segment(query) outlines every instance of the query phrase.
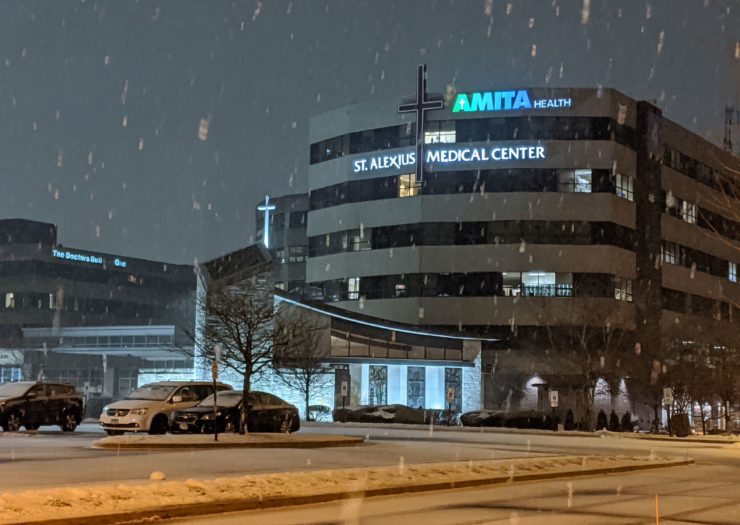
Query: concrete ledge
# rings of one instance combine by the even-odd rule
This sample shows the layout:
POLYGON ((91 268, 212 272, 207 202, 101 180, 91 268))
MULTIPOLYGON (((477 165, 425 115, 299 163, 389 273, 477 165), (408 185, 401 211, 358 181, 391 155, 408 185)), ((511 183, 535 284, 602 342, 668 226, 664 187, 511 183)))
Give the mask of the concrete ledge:
MULTIPOLYGON (((39 516, 23 516, 16 520, 6 513, 0 513, 0 523, 41 523, 49 525, 92 525, 174 518, 329 502, 339 500, 513 483, 597 475, 690 465, 694 460, 665 458, 643 460, 622 457, 566 456, 557 458, 505 461, 460 462, 360 469, 338 469, 330 471, 297 472, 249 476, 245 478, 224 478, 206 481, 166 482, 131 487, 129 493, 124 485, 111 486, 107 490, 102 487, 77 487, 70 489, 34 491, 31 496, 45 506, 52 505, 60 511, 64 509, 67 516, 49 519, 39 516), (168 494, 177 504, 162 502, 154 506, 152 500, 141 502, 141 507, 115 511, 99 509, 96 514, 81 509, 76 512, 75 500, 94 501, 104 505, 102 498, 107 493, 112 499, 138 501, 136 494, 146 494, 150 497, 158 492, 171 493, 179 490, 191 491, 191 496, 183 500, 175 494, 168 494), (204 496, 198 492, 208 490, 219 492, 224 483, 232 479, 236 482, 234 494, 244 494, 244 496, 204 501, 196 501, 204 496), (260 477, 265 478, 266 493, 238 487, 254 487, 260 477), (285 493, 286 487, 292 487, 294 494, 285 493), (594 467, 586 466, 590 462, 594 467)), ((27 508, 23 501, 24 493, 13 496, 12 504, 27 508)), ((55 514, 50 508, 48 516, 55 514)))
POLYGON ((148 450, 179 449, 210 449, 233 448, 319 448, 361 445, 365 441, 362 437, 325 434, 310 434, 250 433, 245 435, 224 433, 218 435, 218 441, 214 441, 212 434, 205 435, 199 434, 176 434, 158 435, 136 434, 108 437, 93 442, 93 448, 120 450, 125 449, 148 450))
MULTIPOLYGON (((702 443, 707 444, 723 444, 727 445, 740 444, 740 436, 713 436, 693 435, 685 437, 680 437, 657 434, 648 434, 633 432, 626 432, 596 431, 592 432, 578 431, 556 431, 536 429, 524 429, 505 427, 486 427, 433 425, 433 431, 479 433, 490 433, 532 435, 598 438, 607 437, 633 439, 702 443)), ((425 430, 429 429, 431 425, 424 425, 404 423, 313 422, 312 422, 303 422, 303 428, 347 428, 400 429, 425 430)))

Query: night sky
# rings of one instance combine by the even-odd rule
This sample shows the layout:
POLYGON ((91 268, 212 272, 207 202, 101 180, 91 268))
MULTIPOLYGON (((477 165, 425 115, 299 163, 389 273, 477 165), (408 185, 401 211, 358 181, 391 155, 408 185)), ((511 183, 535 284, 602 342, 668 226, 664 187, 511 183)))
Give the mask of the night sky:
POLYGON ((210 258, 253 242, 254 204, 262 197, 305 190, 308 160, 307 125, 309 116, 358 101, 413 95, 417 63, 427 62, 430 92, 443 92, 448 85, 463 89, 542 86, 614 87, 635 98, 655 101, 668 117, 718 144, 722 142, 724 106, 740 103, 740 3, 736 0, 571 0, 504 1, 466 0, 397 0, 130 1, 4 0, 0 5, 0 216, 56 222, 63 245, 137 257, 185 263, 210 258))

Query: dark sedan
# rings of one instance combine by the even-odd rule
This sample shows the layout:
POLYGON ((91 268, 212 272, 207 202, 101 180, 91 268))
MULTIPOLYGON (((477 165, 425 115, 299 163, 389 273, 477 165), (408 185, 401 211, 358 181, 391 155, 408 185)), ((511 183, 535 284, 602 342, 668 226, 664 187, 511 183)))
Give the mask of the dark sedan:
MULTIPOLYGON (((278 397, 264 392, 250 392, 248 399, 249 414, 247 427, 249 432, 274 432, 291 433, 300 429, 300 420, 297 408, 278 397)), ((175 412, 172 431, 184 433, 211 433, 214 429, 214 396, 210 395, 196 406, 175 412)), ((238 432, 242 399, 242 391, 227 391, 218 393, 215 412, 215 421, 219 432, 238 432)))

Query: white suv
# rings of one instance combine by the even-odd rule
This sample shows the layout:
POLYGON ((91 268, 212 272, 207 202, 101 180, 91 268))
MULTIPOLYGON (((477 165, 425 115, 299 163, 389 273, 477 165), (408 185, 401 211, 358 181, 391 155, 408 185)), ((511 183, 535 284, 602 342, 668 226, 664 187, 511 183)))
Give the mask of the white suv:
MULTIPOLYGON (((152 434, 165 434, 170 427, 172 415, 176 411, 192 407, 213 393, 213 382, 162 381, 145 385, 132 392, 124 399, 105 406, 100 417, 100 426, 110 435, 119 435, 127 431, 132 432, 148 432, 152 434)), ((232 390, 231 386, 217 382, 217 390, 232 390)))

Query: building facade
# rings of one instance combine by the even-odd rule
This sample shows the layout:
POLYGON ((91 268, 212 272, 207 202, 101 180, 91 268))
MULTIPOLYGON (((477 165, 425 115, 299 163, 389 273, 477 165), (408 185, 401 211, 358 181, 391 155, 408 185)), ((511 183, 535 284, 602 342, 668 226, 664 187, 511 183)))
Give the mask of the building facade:
POLYGON ((273 198, 267 197, 256 206, 256 237, 257 243, 261 243, 270 251, 272 258, 272 273, 276 288, 297 295, 307 295, 305 274, 308 251, 307 230, 308 196, 304 194, 295 194, 273 198))
POLYGON ((124 396, 141 382, 161 378, 193 377, 193 361, 180 350, 192 345, 195 316, 196 277, 192 266, 170 264, 88 251, 60 245, 57 240, 57 227, 51 224, 19 219, 0 220, 0 381, 43 378, 73 383, 97 406, 112 398, 124 396))
MULTIPOLYGON (((554 338, 564 339, 583 328, 602 333, 615 347, 616 356, 643 355, 634 366, 650 369, 653 360, 666 361, 666 349, 702 348, 737 350, 740 333, 737 316, 740 293, 737 277, 740 248, 740 227, 727 204, 726 182, 735 179, 739 159, 663 117, 658 108, 610 89, 530 89, 453 93, 423 114, 423 130, 417 131, 417 116, 399 112, 399 100, 362 103, 320 114, 310 121, 306 281, 322 300, 345 310, 421 327, 480 334, 500 341, 482 346, 485 407, 495 408, 515 398, 519 408, 546 408, 546 390, 557 386, 567 401, 578 374, 568 381, 568 365, 549 358, 554 338)), ((623 368, 601 381, 605 406, 637 409, 629 378, 639 372, 623 368)))

